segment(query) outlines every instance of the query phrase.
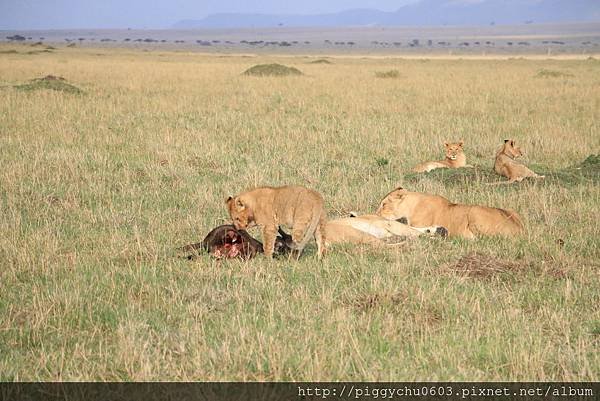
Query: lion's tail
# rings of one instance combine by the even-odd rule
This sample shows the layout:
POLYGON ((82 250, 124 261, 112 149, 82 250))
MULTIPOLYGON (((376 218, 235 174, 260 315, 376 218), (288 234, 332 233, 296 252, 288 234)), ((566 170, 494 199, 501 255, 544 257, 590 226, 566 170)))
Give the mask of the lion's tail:
POLYGON ((300 242, 295 248, 300 252, 304 249, 310 239, 313 235, 321 218, 321 206, 316 206, 313 212, 313 217, 310 224, 307 229, 303 238, 300 242))

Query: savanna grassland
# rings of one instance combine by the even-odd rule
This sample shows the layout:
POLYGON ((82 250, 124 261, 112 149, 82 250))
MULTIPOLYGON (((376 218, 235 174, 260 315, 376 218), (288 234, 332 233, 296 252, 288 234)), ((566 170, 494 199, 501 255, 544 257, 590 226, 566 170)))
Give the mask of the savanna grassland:
POLYGON ((599 169, 588 156, 600 153, 600 60, 568 60, 486 59, 482 60, 337 57, 318 64, 310 57, 250 57, 108 49, 60 49, 30 55, 18 45, 2 45, 0 69, 0 380, 598 380, 600 376, 600 254, 599 169), (256 185, 302 184, 322 192, 330 217, 373 212, 382 196, 397 186, 442 195, 452 200, 514 209, 523 217, 528 232, 521 237, 474 240, 423 238, 387 249, 347 246, 332 248, 323 262, 317 262, 314 243, 300 260, 215 261, 204 255, 193 261, 181 258, 174 248, 201 240, 209 230, 227 220, 224 198, 256 185), (513 138, 523 147, 528 165, 548 175, 547 180, 508 186, 485 185, 503 179, 491 173, 494 154, 504 138, 513 138), (478 168, 458 174, 407 174, 417 162, 443 157, 443 141, 464 139, 468 161, 478 168), (254 77, 241 74, 251 66, 274 61, 298 68, 304 75, 289 77, 254 77), (62 77, 83 92, 16 87, 49 74, 62 77))

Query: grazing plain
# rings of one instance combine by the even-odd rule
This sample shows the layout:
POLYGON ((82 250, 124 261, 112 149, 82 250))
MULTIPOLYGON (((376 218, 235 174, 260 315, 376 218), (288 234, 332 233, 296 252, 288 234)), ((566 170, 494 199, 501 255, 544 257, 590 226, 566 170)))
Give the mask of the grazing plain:
POLYGON ((29 55, 27 46, 3 45, 0 61, 0 380, 600 380, 600 197, 598 159, 588 156, 600 153, 600 61, 596 59, 565 60, 489 59, 480 60, 337 57, 316 63, 316 57, 234 56, 137 50, 61 48, 29 55), (331 249, 323 262, 317 261, 313 242, 301 260, 215 261, 204 255, 190 262, 174 249, 201 240, 210 229, 227 221, 225 198, 256 185, 302 184, 323 194, 330 217, 374 212, 380 199, 396 186, 443 195, 456 202, 484 204, 516 210, 524 219, 528 232, 521 237, 473 240, 426 238, 383 249, 342 245, 331 249), (486 185, 505 178, 492 174, 493 157, 505 138, 513 138, 523 148, 528 165, 548 178, 509 186, 486 185), (468 163, 477 167, 469 171, 408 174, 415 163, 443 158, 443 142, 464 139, 468 163), (251 66, 276 62, 297 68, 303 76, 255 77, 242 74, 251 66), (82 92, 34 86, 30 80, 52 74, 82 92))

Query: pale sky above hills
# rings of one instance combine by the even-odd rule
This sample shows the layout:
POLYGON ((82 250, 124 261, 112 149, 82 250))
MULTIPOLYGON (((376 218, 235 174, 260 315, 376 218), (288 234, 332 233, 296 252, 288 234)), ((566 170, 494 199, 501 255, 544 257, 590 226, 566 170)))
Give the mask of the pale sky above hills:
MULTIPOLYGON (((176 21, 190 19, 197 20, 216 13, 290 14, 309 14, 332 13, 350 9, 364 8, 386 11, 394 11, 408 4, 419 2, 420 0, 311 0, 293 1, 271 0, 0 0, 0 30, 19 29, 122 28, 170 28, 176 21)), ((471 5, 492 0, 437 0, 438 2, 470 4, 471 5)), ((537 3, 542 0, 502 0, 509 4, 537 3)), ((568 5, 569 0, 551 0, 556 2, 565 1, 568 5)), ((597 1, 595 0, 578 0, 582 1, 597 1)))
POLYGON ((292 1, 270 0, 52 0, 0 0, 0 29, 89 28, 167 28, 180 19, 199 19, 211 14, 225 12, 279 14, 307 14, 339 11, 354 8, 373 8, 385 11, 391 11, 416 0, 312 0, 292 1))

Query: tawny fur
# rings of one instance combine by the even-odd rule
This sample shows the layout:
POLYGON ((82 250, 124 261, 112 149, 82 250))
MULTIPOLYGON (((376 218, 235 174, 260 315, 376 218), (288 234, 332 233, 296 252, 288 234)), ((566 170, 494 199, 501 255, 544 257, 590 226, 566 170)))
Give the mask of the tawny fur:
POLYGON ((456 143, 445 143, 446 156, 444 160, 425 162, 420 164, 413 168, 413 172, 420 173, 427 172, 439 168, 450 168, 473 167, 473 166, 467 164, 463 148, 464 142, 461 141, 456 143))
POLYGON ((495 160, 494 169, 497 174, 507 177, 508 181, 500 183, 508 183, 519 182, 528 177, 537 178, 544 178, 544 176, 537 174, 524 165, 514 160, 523 155, 523 154, 520 148, 515 146, 514 140, 510 139, 506 139, 501 149, 497 152, 495 160))
POLYGON ((383 198, 376 214, 387 219, 394 220, 405 217, 410 225, 419 227, 437 225, 445 227, 448 231, 449 236, 457 236, 471 239, 483 235, 500 235, 509 236, 521 233, 524 229, 521 219, 514 211, 477 205, 454 204, 444 197, 408 191, 398 187, 383 198))
POLYGON ((276 238, 279 226, 286 226, 292 229, 292 238, 298 257, 309 239, 314 236, 317 243, 319 259, 323 257, 325 250, 325 236, 326 214, 322 196, 315 191, 299 186, 284 186, 282 187, 263 187, 254 189, 229 198, 226 203, 234 225, 237 229, 245 229, 255 224, 261 227, 264 251, 267 257, 272 257, 276 238))
POLYGON ((339 243, 366 244, 377 246, 389 244, 386 240, 412 238, 426 234, 434 235, 443 229, 437 226, 417 228, 392 220, 388 220, 376 215, 360 215, 360 216, 341 218, 328 220, 325 231, 328 245, 339 243))

